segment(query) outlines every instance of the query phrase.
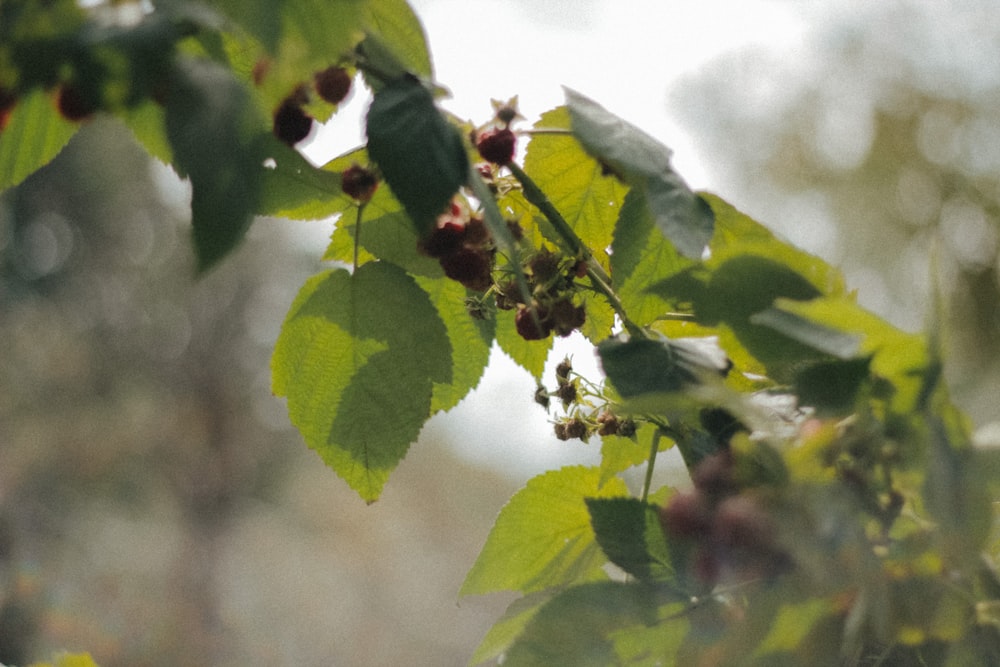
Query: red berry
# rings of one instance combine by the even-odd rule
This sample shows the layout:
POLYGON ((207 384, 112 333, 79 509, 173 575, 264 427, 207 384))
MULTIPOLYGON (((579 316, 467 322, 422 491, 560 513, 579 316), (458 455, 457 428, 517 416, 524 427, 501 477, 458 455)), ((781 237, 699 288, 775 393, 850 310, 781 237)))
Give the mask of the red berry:
POLYGON ((513 159, 516 143, 516 136, 509 128, 491 128, 479 133, 476 142, 476 147, 483 159, 499 165, 505 165, 513 159))
POLYGON ((546 338, 551 332, 551 328, 547 326, 545 317, 546 313, 541 312, 541 307, 533 313, 532 309, 523 305, 519 305, 515 317, 515 323, 516 329, 519 335, 526 340, 540 340, 546 338), (537 313, 537 323, 535 316, 537 313))
POLYGON ((378 186, 378 179, 374 172, 357 164, 353 164, 341 174, 341 186, 344 193, 355 200, 363 203, 369 201, 372 197, 378 186))
POLYGON ((662 528, 667 535, 686 538, 698 538, 705 537, 709 534, 712 523, 711 509, 703 495, 696 491, 679 493, 672 496, 666 505, 660 508, 659 517, 662 528))
POLYGON ((597 417, 598 427, 598 432, 600 436, 616 435, 619 430, 619 421, 616 415, 608 411, 604 411, 597 417))
POLYGON ((331 104, 337 105, 345 99, 350 91, 353 80, 352 76, 343 68, 333 66, 314 74, 314 86, 320 97, 331 104))
POLYGON ((302 108, 298 102, 291 98, 287 98, 274 113, 273 126, 273 133, 284 143, 293 146, 307 137, 312 130, 313 120, 302 108))
POLYGON ((466 235, 465 242, 470 245, 481 246, 485 246, 489 244, 491 240, 491 234, 482 217, 474 215, 470 218, 466 224, 466 235))
POLYGON ((556 301, 552 306, 550 318, 554 332, 558 335, 563 337, 567 336, 585 323, 586 314, 584 306, 574 306, 571 301, 567 300, 556 301))
POLYGON ((736 490, 736 484, 732 456, 728 449, 706 457, 699 462, 692 472, 692 480, 696 488, 715 498, 728 494, 736 490))
POLYGON ((17 101, 17 97, 12 92, 0 87, 0 131, 2 131, 6 126, 10 116, 17 101))
POLYGON ((461 220, 448 216, 444 216, 438 220, 437 225, 428 237, 422 240, 419 245, 420 250, 428 256, 440 259, 456 253, 462 246, 465 240, 466 226, 461 220))
POLYGON ((59 87, 57 102, 57 107, 62 116, 68 120, 75 122, 85 120, 94 114, 98 109, 98 103, 93 96, 74 84, 66 83, 59 87))
POLYGON ((440 263, 446 275, 450 278, 459 282, 469 289, 477 291, 486 291, 492 284, 492 256, 490 252, 483 249, 464 246, 457 251, 439 258, 440 263))
POLYGON ((744 495, 736 495, 726 499, 719 504, 713 524, 712 536, 715 543, 728 548, 737 548, 763 553, 771 550, 774 545, 777 530, 773 520, 753 499, 744 495))

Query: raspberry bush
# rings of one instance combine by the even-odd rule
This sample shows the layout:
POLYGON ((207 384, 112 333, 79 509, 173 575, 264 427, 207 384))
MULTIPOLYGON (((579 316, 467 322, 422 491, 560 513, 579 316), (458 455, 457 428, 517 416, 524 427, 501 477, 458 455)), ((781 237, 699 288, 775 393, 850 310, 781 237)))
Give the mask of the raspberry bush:
POLYGON ((192 182, 192 240, 201 271, 209 269, 237 245, 257 214, 308 220, 337 216, 336 230, 323 256, 332 267, 307 281, 288 312, 272 359, 273 385, 306 443, 366 502, 375 502, 429 416, 454 407, 478 382, 495 344, 536 378, 538 409, 553 409, 555 434, 601 447, 601 466, 555 469, 532 480, 505 505, 460 594, 522 593, 470 657, 471 665, 503 658, 504 665, 723 665, 1000 664, 1000 591, 992 508, 1000 475, 997 453, 974 446, 967 421, 950 401, 941 373, 940 321, 923 334, 904 333, 859 307, 837 268, 788 244, 715 194, 692 191, 670 165, 670 149, 575 91, 529 128, 512 101, 494 104, 493 117, 463 121, 444 112, 420 22, 403 0, 157 3, 136 22, 115 21, 68 0, 0 5, 0 187, 11 188, 52 158, 88 117, 113 114, 154 154, 192 182), (355 83, 371 92, 366 144, 315 168, 294 147, 331 116, 355 83), (604 377, 584 378, 564 361, 552 379, 541 377, 554 337, 579 332, 594 345, 604 377), (653 469, 660 454, 677 448, 692 476, 691 488, 653 488, 653 469), (642 487, 631 493, 621 474, 638 465, 645 473, 642 487))

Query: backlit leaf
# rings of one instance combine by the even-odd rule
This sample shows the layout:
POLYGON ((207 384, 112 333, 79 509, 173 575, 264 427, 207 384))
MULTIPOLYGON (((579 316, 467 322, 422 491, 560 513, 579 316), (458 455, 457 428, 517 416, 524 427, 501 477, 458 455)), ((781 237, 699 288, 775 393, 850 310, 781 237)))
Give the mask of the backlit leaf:
POLYGON ((0 133, 0 191, 18 184, 29 175, 51 161, 62 149, 78 129, 78 124, 67 121, 56 110, 51 95, 39 89, 24 96, 15 106, 6 126, 0 133))
POLYGON ((552 587, 605 578, 601 567, 605 559, 596 543, 584 498, 599 498, 628 495, 624 482, 616 478, 599 487, 600 473, 597 468, 574 466, 545 473, 530 480, 525 487, 514 495, 501 511, 484 547, 461 587, 461 595, 480 594, 506 590, 530 592, 552 587))

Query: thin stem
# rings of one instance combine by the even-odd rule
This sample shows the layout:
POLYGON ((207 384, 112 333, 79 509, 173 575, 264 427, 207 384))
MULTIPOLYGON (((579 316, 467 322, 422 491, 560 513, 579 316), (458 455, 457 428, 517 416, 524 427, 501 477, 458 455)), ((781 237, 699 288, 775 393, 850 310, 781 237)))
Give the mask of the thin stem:
POLYGON ((641 499, 644 504, 647 501, 650 491, 655 462, 659 447, 660 438, 662 437, 662 433, 660 429, 656 429, 653 435, 652 442, 650 449, 644 481, 642 489, 641 499))
POLYGON ((353 270, 356 272, 359 266, 360 239, 363 213, 365 207, 368 202, 364 202, 359 204, 357 211, 354 237, 353 258, 353 270))
POLYGON ((579 237, 555 207, 545 194, 520 166, 512 161, 505 165, 521 184, 524 196, 532 204, 547 218, 566 245, 571 254, 584 260, 587 264, 587 274, 594 288, 605 296, 624 326, 634 338, 647 338, 645 332, 627 316, 623 305, 611 287, 611 278, 579 237))

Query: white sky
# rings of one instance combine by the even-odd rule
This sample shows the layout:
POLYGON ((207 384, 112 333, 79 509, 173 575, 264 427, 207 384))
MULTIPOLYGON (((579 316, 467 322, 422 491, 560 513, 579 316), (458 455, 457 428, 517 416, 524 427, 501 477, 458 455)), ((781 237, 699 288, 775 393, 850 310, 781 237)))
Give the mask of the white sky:
MULTIPOLYGON (((492 118, 491 98, 506 99, 516 94, 529 125, 542 113, 563 103, 563 84, 578 90, 674 149, 674 165, 693 188, 713 188, 690 140, 668 114, 666 99, 671 84, 720 54, 754 44, 794 53, 806 34, 805 11, 818 3, 766 0, 411 0, 427 31, 438 80, 454 94, 441 105, 459 116, 481 124, 492 118)), ((496 350, 481 385, 454 410, 429 422, 421 437, 449 437, 464 457, 486 464, 495 464, 520 479, 560 464, 599 462, 599 443, 557 442, 545 411, 533 403, 534 381, 496 350)), ((356 94, 304 150, 311 159, 320 163, 362 142, 362 116, 369 100, 356 94)), ((592 379, 600 379, 592 347, 581 338, 559 339, 543 381, 553 385, 553 366, 567 353, 574 355, 574 365, 592 379)), ((331 230, 321 228, 320 248, 331 230)))

